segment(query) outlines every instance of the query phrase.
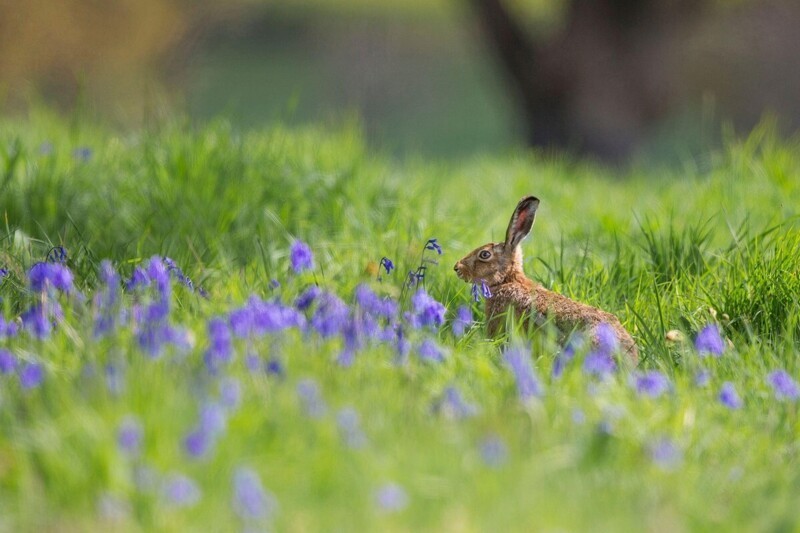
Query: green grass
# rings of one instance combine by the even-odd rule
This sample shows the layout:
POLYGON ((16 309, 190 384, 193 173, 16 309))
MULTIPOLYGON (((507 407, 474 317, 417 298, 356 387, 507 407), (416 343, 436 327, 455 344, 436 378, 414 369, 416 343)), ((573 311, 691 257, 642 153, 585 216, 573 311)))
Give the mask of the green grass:
POLYGON ((43 386, 24 392, 13 375, 0 376, 0 530, 230 530, 244 526, 232 510, 231 476, 238 466, 252 467, 280 505, 269 525, 280 531, 337 530, 795 530, 800 497, 797 403, 775 401, 764 376, 781 367, 798 379, 799 271, 800 142, 778 140, 769 124, 680 170, 638 168, 622 171, 532 153, 433 164, 421 160, 398 164, 370 153, 358 128, 271 129, 243 134, 218 121, 196 129, 179 120, 121 134, 79 119, 68 122, 40 112, 23 121, 0 122, 0 265, 11 271, 0 285, 6 319, 12 320, 36 299, 26 288, 26 270, 55 244, 67 247, 78 286, 91 302, 101 258, 110 258, 124 275, 154 254, 169 255, 211 296, 207 299, 176 286, 173 319, 193 332, 195 347, 151 360, 140 353, 129 330, 95 341, 87 307, 62 296, 66 316, 51 338, 41 342, 25 336, 0 341, 21 360, 40 360, 47 370, 43 386), (550 288, 617 314, 639 342, 643 368, 661 370, 671 379, 671 392, 653 400, 636 395, 627 370, 602 383, 585 376, 575 361, 560 380, 550 377, 557 348, 544 339, 534 343, 533 362, 546 393, 523 407, 496 343, 485 340, 482 325, 456 341, 447 326, 435 336, 449 354, 443 364, 424 363, 413 354, 406 365, 397 367, 389 347, 363 349, 350 369, 334 363, 342 343, 294 333, 237 347, 238 357, 225 372, 241 381, 243 399, 209 457, 192 461, 182 450, 182 440, 196 422, 202 397, 216 397, 218 384, 203 368, 207 320, 242 304, 251 293, 290 301, 314 282, 350 301, 353 290, 362 281, 395 297, 428 238, 437 237, 445 252, 427 271, 427 289, 452 312, 470 302, 469 287, 455 278, 450 265, 478 244, 502 238, 512 208, 525 193, 543 200, 532 235, 524 244, 528 274, 550 288), (144 465, 159 475, 180 471, 198 483, 203 497, 192 509, 173 508, 155 491, 137 489, 133 470, 144 465), (732 345, 721 358, 699 358, 690 339, 715 316, 732 345), (356 451, 345 446, 336 428, 336 411, 347 405, 357 409, 369 444, 356 451), (480 412, 466 420, 451 420, 431 409, 448 385, 455 385, 480 412), (145 430, 140 458, 127 458, 116 446, 117 427, 127 415, 137 415, 145 430), (296 395, 296 382, 309 376, 318 382, 329 412, 319 420, 306 418, 296 395), (409 496, 407 509, 382 514, 374 504, 374 492, 386 482, 398 482, 409 496), (287 248, 295 237, 310 243, 316 257, 314 272, 291 275, 287 248), (286 364, 284 381, 245 369, 245 350, 286 364), (489 436, 499 436, 509 449, 506 462, 493 468, 481 460, 480 443, 489 436), (679 448, 679 460, 665 467, 651 460, 650 449, 663 438, 679 448), (718 401, 720 385, 732 381, 745 403, 741 410, 729 410, 718 401), (377 283, 372 272, 383 255, 395 260, 398 270, 377 283), (122 390, 110 392, 103 372, 108 363, 122 369, 122 390), (696 387, 693 378, 702 367, 712 372, 708 387, 696 387), (686 343, 666 343, 666 331, 684 331, 686 343), (71 151, 90 146, 92 158, 79 162, 71 151))

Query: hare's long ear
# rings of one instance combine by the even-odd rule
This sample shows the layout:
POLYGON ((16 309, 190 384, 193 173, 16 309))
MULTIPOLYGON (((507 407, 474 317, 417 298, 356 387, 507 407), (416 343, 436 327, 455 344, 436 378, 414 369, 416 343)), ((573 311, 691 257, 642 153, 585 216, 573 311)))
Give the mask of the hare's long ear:
POLYGON ((505 245, 506 243, 506 251, 512 252, 528 234, 531 230, 539 203, 539 199, 533 196, 523 197, 518 204, 511 218, 507 231, 505 245))

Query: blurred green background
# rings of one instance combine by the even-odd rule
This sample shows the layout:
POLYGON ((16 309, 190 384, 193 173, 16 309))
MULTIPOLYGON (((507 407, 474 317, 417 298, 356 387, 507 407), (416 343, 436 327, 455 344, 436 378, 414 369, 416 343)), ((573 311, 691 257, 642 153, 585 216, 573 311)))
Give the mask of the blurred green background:
POLYGON ((447 159, 473 153, 502 153, 532 142, 526 132, 549 121, 526 114, 523 93, 486 31, 488 9, 501 9, 537 47, 524 61, 549 66, 542 82, 561 76, 559 119, 566 129, 553 145, 591 155, 679 157, 714 143, 723 121, 747 131, 769 112, 778 117, 783 132, 792 132, 800 122, 800 60, 797 56, 800 9, 796 2, 776 0, 627 2, 620 0, 573 2, 566 0, 345 0, 341 1, 201 0, 83 0, 0 2, 0 108, 7 114, 25 113, 32 104, 95 115, 113 124, 129 126, 184 112, 198 122, 223 115, 240 128, 257 128, 278 121, 289 125, 353 120, 363 125, 370 147, 397 155, 419 154, 447 159))

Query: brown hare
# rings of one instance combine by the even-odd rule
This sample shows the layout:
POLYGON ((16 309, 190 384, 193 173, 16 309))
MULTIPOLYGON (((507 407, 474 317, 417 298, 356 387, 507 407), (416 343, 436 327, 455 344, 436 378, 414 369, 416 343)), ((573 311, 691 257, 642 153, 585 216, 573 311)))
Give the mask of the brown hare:
POLYGON ((590 333, 594 345, 598 343, 598 325, 607 324, 612 329, 621 347, 635 363, 638 359, 638 351, 633 339, 621 324, 617 317, 607 312, 573 300, 549 290, 527 278, 523 270, 521 242, 531 231, 539 201, 536 197, 528 196, 521 200, 513 213, 507 230, 505 242, 486 244, 474 250, 455 264, 454 269, 459 278, 468 282, 488 285, 491 295, 484 302, 489 335, 495 337, 504 325, 506 312, 512 308, 517 319, 533 319, 537 324, 551 318, 558 329, 565 334, 576 330, 590 333))

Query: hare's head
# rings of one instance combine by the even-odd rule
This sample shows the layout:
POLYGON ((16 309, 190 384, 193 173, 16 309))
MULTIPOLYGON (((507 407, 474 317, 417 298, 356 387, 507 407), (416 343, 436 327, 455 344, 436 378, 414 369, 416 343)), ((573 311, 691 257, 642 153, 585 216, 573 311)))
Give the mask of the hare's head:
POLYGON ((456 273, 462 280, 475 283, 484 281, 491 286, 495 286, 511 279, 517 275, 522 275, 522 257, 520 243, 528 234, 532 227, 539 201, 536 197, 530 196, 521 199, 512 215, 507 231, 505 242, 497 243, 488 243, 474 250, 455 264, 454 269, 456 273))

